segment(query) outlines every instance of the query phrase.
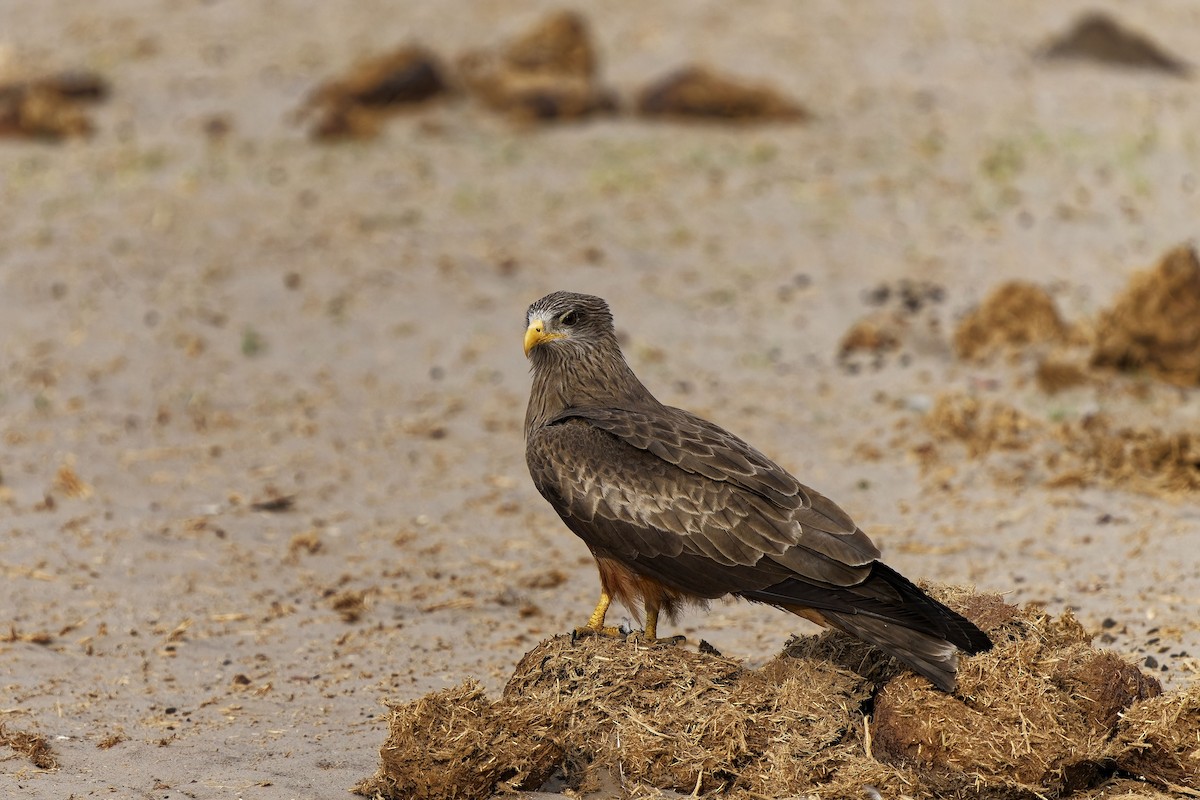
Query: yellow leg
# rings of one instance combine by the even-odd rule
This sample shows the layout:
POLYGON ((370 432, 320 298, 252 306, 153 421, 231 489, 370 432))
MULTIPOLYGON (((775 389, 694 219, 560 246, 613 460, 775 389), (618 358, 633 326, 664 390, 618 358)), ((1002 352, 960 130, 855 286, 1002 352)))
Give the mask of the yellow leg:
POLYGON ((604 623, 607 611, 613 601, 607 592, 602 591, 596 607, 586 625, 576 629, 575 635, 588 635, 597 634, 611 636, 622 636, 619 628, 611 626, 605 626, 604 623))
POLYGON ((643 640, 649 643, 661 643, 677 645, 686 641, 686 637, 678 635, 661 639, 657 638, 657 625, 660 613, 660 604, 647 599, 644 604, 645 612, 645 624, 642 636, 643 640))
POLYGON ((659 614, 659 609, 658 605, 647 602, 645 606, 646 615, 644 631, 644 638, 648 641, 654 641, 657 637, 657 625, 659 614))
POLYGON ((604 623, 607 611, 611 604, 611 598, 606 592, 602 591, 598 603, 591 616, 586 626, 595 630, 601 629, 604 623))
MULTIPOLYGON (((619 637, 625 636, 619 627, 604 625, 607 612, 613 600, 608 593, 602 591, 599 601, 586 625, 575 630, 575 636, 600 635, 619 637)), ((645 602, 646 617, 644 631, 639 637, 644 641, 650 643, 660 641, 670 644, 676 644, 686 641, 684 636, 676 636, 663 640, 657 640, 657 627, 660 611, 659 603, 645 602)))

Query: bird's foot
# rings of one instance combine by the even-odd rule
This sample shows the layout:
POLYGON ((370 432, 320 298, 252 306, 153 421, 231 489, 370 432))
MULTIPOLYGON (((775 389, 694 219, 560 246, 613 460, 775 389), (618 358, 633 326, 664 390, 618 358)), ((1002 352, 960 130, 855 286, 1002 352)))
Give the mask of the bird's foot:
POLYGON ((594 636, 603 636, 615 638, 625 638, 626 632, 622 631, 619 627, 602 625, 596 626, 587 625, 575 628, 572 632, 572 640, 594 636))
POLYGON ((677 646, 686 643, 686 637, 682 635, 678 635, 660 638, 647 635, 646 631, 635 631, 626 637, 629 641, 634 641, 649 645, 656 645, 677 646))
POLYGON ((585 625, 574 629, 571 636, 573 641, 587 637, 600 636, 622 639, 649 645, 660 645, 677 646, 686 642, 686 637, 681 635, 659 638, 647 635, 646 631, 630 631, 622 627, 610 626, 602 626, 594 627, 585 625))

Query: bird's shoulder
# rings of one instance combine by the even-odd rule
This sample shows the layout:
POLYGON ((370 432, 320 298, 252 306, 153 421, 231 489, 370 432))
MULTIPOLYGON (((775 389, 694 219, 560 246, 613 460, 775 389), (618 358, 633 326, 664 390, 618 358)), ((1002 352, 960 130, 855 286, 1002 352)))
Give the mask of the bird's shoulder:
POLYGON ((564 417, 536 430, 530 435, 526 445, 526 459, 535 483, 544 494, 549 490, 556 493, 590 494, 602 487, 626 487, 630 492, 640 488, 648 492, 666 478, 670 469, 669 465, 586 418, 564 417))
POLYGON ((585 421, 633 447, 646 452, 687 472, 714 480, 727 482, 761 494, 768 499, 785 507, 804 505, 807 488, 782 467, 743 440, 717 425, 683 409, 657 404, 643 408, 585 407, 566 409, 550 421, 551 426, 570 420, 585 421))

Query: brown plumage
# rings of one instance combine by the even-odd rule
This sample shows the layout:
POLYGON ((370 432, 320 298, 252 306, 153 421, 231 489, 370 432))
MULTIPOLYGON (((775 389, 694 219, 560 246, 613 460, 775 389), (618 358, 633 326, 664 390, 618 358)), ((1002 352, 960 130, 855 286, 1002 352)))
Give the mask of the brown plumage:
POLYGON ((644 605, 647 637, 654 638, 660 610, 671 618, 680 606, 730 595, 770 604, 844 631, 887 651, 948 692, 953 689, 958 649, 971 653, 988 649, 992 642, 975 625, 936 601, 879 560, 880 551, 836 504, 808 487, 744 441, 712 423, 656 400, 626 364, 615 335, 611 313, 602 298, 558 291, 533 303, 528 310, 525 350, 532 363, 533 382, 525 423, 527 464, 536 487, 596 557, 602 585, 602 598, 586 627, 605 632, 604 619, 610 599, 618 599, 634 613, 644 605))

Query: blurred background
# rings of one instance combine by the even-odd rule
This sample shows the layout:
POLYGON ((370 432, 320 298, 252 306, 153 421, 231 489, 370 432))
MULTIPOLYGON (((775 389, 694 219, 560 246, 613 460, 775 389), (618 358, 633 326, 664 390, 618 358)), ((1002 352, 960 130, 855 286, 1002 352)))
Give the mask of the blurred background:
MULTIPOLYGON (((0 3, 0 632, 4 723, 49 736, 68 770, 0 774, 44 794, 201 781, 206 792, 254 784, 262 796, 345 787, 374 768, 380 696, 405 700, 473 676, 494 692, 533 644, 584 622, 598 588, 590 557, 528 483, 521 428, 529 383, 521 346, 526 305, 557 288, 607 297, 632 366, 656 394, 739 433, 845 508, 907 576, 976 586, 1075 614, 1106 643, 1171 683, 1190 680, 1200 652, 1198 373, 1189 302, 1200 303, 1200 271, 1186 246, 1168 271, 1146 272, 1196 235, 1200 112, 1190 55, 1200 51, 1200 8, 1186 3, 595 2, 574 7, 538 2, 358 2, 127 0, 104 2, 0 3), (1105 351, 1106 332, 1120 329, 1143 350, 1105 351), (1145 334, 1146 317, 1175 321, 1145 334), (993 291, 1023 281, 991 306, 993 291)), ((802 623, 764 608, 723 603, 680 620, 678 631, 751 663, 769 658, 802 623)))

